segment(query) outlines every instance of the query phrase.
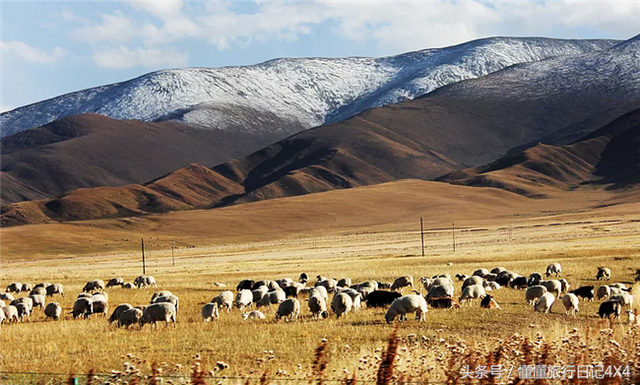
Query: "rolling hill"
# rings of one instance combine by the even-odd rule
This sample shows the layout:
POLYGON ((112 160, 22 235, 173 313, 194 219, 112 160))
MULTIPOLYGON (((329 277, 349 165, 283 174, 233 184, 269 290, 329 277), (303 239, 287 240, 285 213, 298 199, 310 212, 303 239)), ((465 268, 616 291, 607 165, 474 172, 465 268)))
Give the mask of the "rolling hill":
POLYGON ((558 146, 539 144, 519 153, 510 155, 484 166, 457 171, 439 178, 439 181, 470 186, 496 187, 530 197, 545 197, 553 194, 560 190, 571 190, 581 186, 590 185, 594 186, 603 185, 608 189, 619 189, 640 184, 640 108, 624 115, 598 130, 569 145, 558 146))
POLYGON ((279 139, 279 136, 255 135, 234 131, 202 130, 181 122, 162 122, 158 123, 118 120, 95 114, 84 114, 55 121, 42 127, 21 132, 1 139, 2 167, 0 175, 2 186, 1 196, 3 205, 19 201, 50 198, 77 189, 104 186, 121 186, 134 183, 145 183, 193 162, 212 165, 249 154, 279 139))

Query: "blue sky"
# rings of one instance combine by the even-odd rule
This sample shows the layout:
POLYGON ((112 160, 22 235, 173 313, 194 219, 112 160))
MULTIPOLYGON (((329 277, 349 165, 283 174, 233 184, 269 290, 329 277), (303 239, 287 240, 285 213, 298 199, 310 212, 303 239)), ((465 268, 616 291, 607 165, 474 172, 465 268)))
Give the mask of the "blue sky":
POLYGON ((563 38, 608 38, 625 39, 640 33, 640 1, 555 0, 551 1, 446 1, 436 0, 396 2, 383 0, 371 1, 262 1, 211 2, 151 1, 121 2, 56 2, 2 1, 0 31, 1 77, 0 112, 76 90, 127 80, 155 70, 188 66, 211 67, 254 64, 277 57, 298 57, 385 56, 418 49, 446 46, 486 36, 545 36, 563 38))

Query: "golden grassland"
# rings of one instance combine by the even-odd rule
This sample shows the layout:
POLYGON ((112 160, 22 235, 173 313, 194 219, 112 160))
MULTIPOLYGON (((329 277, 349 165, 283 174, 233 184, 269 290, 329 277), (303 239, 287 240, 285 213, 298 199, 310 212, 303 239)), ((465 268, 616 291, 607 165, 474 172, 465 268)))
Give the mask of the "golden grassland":
MULTIPOLYGON (((202 323, 199 309, 221 290, 213 282, 225 283, 232 291, 240 279, 297 278, 301 272, 338 278, 349 277, 355 282, 366 280, 390 281, 408 273, 416 278, 443 273, 471 273, 474 269, 501 266, 519 273, 543 272, 550 262, 560 262, 570 286, 595 285, 596 267, 605 265, 613 270, 612 282, 633 283, 635 269, 640 268, 640 206, 631 194, 625 199, 602 192, 533 200, 494 190, 435 186, 425 182, 410 181, 355 190, 349 198, 342 192, 257 203, 219 210, 178 213, 139 219, 97 221, 74 224, 30 226, 2 230, 2 286, 14 281, 37 283, 43 281, 63 283, 66 297, 55 297, 67 314, 83 285, 90 279, 120 276, 130 283, 141 271, 138 237, 144 237, 149 246, 147 273, 155 276, 160 287, 181 297, 177 328, 118 329, 102 318, 73 321, 68 313, 60 322, 45 321, 41 310, 36 310, 29 323, 3 325, 0 334, 2 371, 77 372, 119 370, 125 361, 163 364, 165 374, 187 373, 194 356, 200 354, 203 368, 213 368, 218 360, 231 365, 223 372, 230 376, 258 376, 266 372, 300 378, 310 374, 316 346, 322 339, 328 339, 329 377, 344 378, 345 371, 372 379, 376 374, 370 369, 358 369, 366 358, 385 346, 395 326, 385 324, 382 309, 362 309, 344 319, 311 320, 302 297, 302 317, 297 323, 275 322, 273 309, 265 311, 268 320, 260 322, 243 321, 237 309, 222 314, 218 322, 202 323), (425 256, 420 256, 420 236, 416 224, 420 214, 426 219, 425 256), (171 238, 179 240, 174 267, 169 248, 171 238), (451 221, 456 220, 457 252, 452 251, 451 221)), ((405 342, 414 334, 431 342, 458 337, 469 346, 496 346, 498 339, 507 339, 516 332, 535 341, 539 332, 548 342, 577 330, 610 328, 611 324, 596 317, 599 302, 581 302, 579 317, 566 317, 561 303, 556 301, 551 314, 536 313, 524 301, 524 291, 505 289, 492 293, 503 310, 481 310, 477 304, 453 310, 430 309, 425 324, 410 319, 399 327, 398 334, 405 342)), ((107 289, 111 310, 120 303, 147 304, 154 290, 131 290, 107 289)), ((631 352, 635 346, 624 316, 613 324, 613 335, 631 352)), ((640 287, 635 286, 636 306, 640 305, 640 287)), ((456 283, 456 296, 460 295, 460 283, 456 283)))

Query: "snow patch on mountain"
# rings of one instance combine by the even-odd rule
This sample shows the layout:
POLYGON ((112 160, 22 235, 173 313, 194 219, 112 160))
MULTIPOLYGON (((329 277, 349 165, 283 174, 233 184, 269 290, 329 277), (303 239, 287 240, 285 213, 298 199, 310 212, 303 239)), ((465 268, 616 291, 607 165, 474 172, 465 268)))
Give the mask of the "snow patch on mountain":
POLYGON ((1 136, 5 136, 48 123, 66 116, 85 113, 96 113, 119 119, 137 119, 145 121, 168 120, 180 120, 209 129, 240 129, 257 132, 273 125, 263 124, 260 120, 292 122, 306 128, 343 120, 366 109, 399 102, 425 94, 445 85, 468 79, 480 77, 515 64, 542 60, 549 57, 578 55, 590 52, 606 50, 620 42, 612 40, 564 40, 541 38, 488 38, 440 49, 430 49, 382 58, 322 58, 278 59, 252 66, 215 68, 189 68, 154 72, 125 82, 83 90, 15 109, 0 115, 1 136))

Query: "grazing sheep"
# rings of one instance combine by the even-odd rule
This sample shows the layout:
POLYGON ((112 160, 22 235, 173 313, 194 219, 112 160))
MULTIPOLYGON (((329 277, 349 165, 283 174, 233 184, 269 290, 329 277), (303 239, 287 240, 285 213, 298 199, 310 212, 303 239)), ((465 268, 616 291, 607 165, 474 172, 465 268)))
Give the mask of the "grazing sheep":
POLYGON ((334 297, 331 303, 331 310, 335 313, 337 318, 339 318, 344 314, 346 318, 348 312, 352 310, 353 305, 353 301, 351 297, 346 293, 337 293, 334 297))
POLYGON ((393 284, 390 282, 377 282, 377 289, 384 290, 390 290, 393 284))
POLYGON ((123 327, 128 328, 133 325, 142 324, 143 310, 136 308, 130 308, 132 309, 127 309, 122 312, 119 316, 117 320, 118 324, 118 327, 123 327))
POLYGON ((499 284, 504 287, 508 286, 512 283, 514 276, 513 278, 510 272, 503 272, 499 274, 495 282, 499 284))
POLYGON ((402 290, 406 287, 414 288, 413 287, 413 285, 414 281, 412 276, 408 275, 395 279, 391 287, 392 292, 393 291, 398 291, 402 292, 402 290))
POLYGON ((105 286, 104 281, 100 280, 101 279, 98 279, 87 282, 82 291, 85 292, 90 292, 96 290, 104 290, 105 286))
POLYGON ((127 282, 128 283, 123 283, 121 287, 123 289, 133 289, 138 288, 133 283, 127 282))
POLYGON ((81 316, 86 319, 90 317, 93 312, 93 302, 88 298, 79 298, 74 302, 73 309, 71 313, 74 319, 76 319, 81 316))
POLYGON ((16 299, 15 298, 12 294, 8 293, 0 293, 0 300, 8 301, 12 301, 16 299))
POLYGON ((392 304, 394 300, 402 296, 399 292, 394 292, 381 290, 377 290, 372 292, 366 297, 366 301, 367 307, 373 308, 376 307, 386 307, 392 304))
POLYGON ((309 278, 307 274, 305 273, 301 273, 298 281, 301 283, 307 283, 309 278))
POLYGON ((46 296, 46 289, 42 287, 38 287, 31 289, 30 294, 31 295, 39 295, 46 296))
POLYGON ((18 314, 18 318, 20 319, 20 322, 24 322, 25 318, 28 322, 31 314, 32 310, 27 303, 21 302, 14 305, 17 310, 18 314))
POLYGON ((501 289, 501 285, 498 283, 494 281, 487 283, 487 290, 497 290, 501 289))
POLYGON ((4 311, 3 312, 0 308, 0 326, 6 319, 6 317, 4 311))
POLYGON ((562 285, 560 281, 556 280, 548 280, 546 281, 542 281, 541 280, 540 285, 546 287, 548 292, 553 293, 554 295, 559 297, 559 296, 562 291, 562 285))
POLYGON ((316 287, 321 286, 322 286, 326 288, 328 293, 332 293, 336 290, 337 286, 337 281, 334 279, 323 279, 325 280, 317 281, 314 286, 316 287))
POLYGON ((216 287, 224 288, 227 286, 224 283, 216 282, 215 281, 213 285, 216 287))
POLYGON ((101 314, 105 317, 107 316, 108 310, 108 303, 105 297, 100 295, 95 295, 88 299, 91 301, 92 305, 92 310, 91 314, 101 314))
POLYGON ((116 286, 121 286, 125 283, 124 282, 123 278, 119 277, 117 277, 110 279, 106 284, 106 288, 108 288, 116 286))
POLYGON ((547 289, 545 286, 540 285, 536 285, 528 288, 525 294, 525 299, 527 303, 528 304, 532 305, 540 298, 549 291, 547 289))
POLYGON ((428 292, 431 287, 436 286, 451 286, 453 285, 453 281, 451 279, 443 277, 438 277, 430 280, 430 284, 428 289, 423 282, 423 286, 428 292))
POLYGON ((242 316, 244 320, 262 320, 266 319, 265 315, 261 312, 257 310, 253 310, 253 311, 242 313, 242 316))
POLYGON ((219 295, 215 297, 210 301, 213 303, 217 303, 220 309, 225 308, 227 309, 227 312, 229 312, 233 304, 233 301, 234 297, 232 292, 230 291, 224 291, 220 293, 219 294, 219 295))
POLYGON ((218 304, 216 303, 206 303, 202 308, 201 313, 202 317, 205 322, 208 322, 212 320, 218 320, 219 318, 219 313, 218 304))
POLYGON ((431 298, 449 297, 453 297, 454 292, 454 288, 452 285, 446 284, 448 285, 443 285, 431 286, 426 296, 427 301, 431 298))
POLYGON ((449 297, 435 297, 433 298, 428 298, 426 299, 429 306, 430 306, 437 309, 443 308, 460 308, 460 306, 453 298, 449 297))
POLYGON ((491 295, 487 295, 481 300, 480 307, 483 308, 488 309, 492 309, 494 308, 500 310, 501 310, 501 308, 491 295))
POLYGON ((570 285, 566 279, 562 278, 559 281, 561 285, 561 293, 568 293, 570 286, 570 285))
POLYGON ((29 309, 29 314, 33 310, 34 304, 34 302, 32 298, 28 297, 23 297, 15 300, 10 303, 11 305, 16 306, 21 303, 26 305, 25 306, 29 309))
POLYGON ((21 292, 28 292, 32 290, 33 288, 32 284, 28 283, 23 283, 21 288, 21 292))
POLYGON ((320 295, 326 299, 324 300, 328 300, 328 293, 327 289, 323 286, 317 286, 313 288, 312 288, 309 293, 309 296, 316 295, 320 295))
POLYGON ((151 324, 152 327, 157 326, 157 322, 165 321, 165 327, 169 326, 169 322, 173 323, 174 329, 176 326, 176 311, 175 307, 172 303, 166 302, 162 302, 149 305, 143 312, 142 321, 142 325, 151 324))
POLYGON ((154 302, 155 303, 171 303, 174 305, 176 312, 177 313, 179 309, 179 298, 172 294, 168 296, 161 296, 156 298, 154 302))
POLYGON ((282 302, 279 306, 276 313, 276 319, 278 320, 284 317, 286 321, 287 320, 291 322, 297 320, 300 312, 300 304, 298 300, 294 298, 289 298, 282 302))
POLYGON ((34 287, 34 289, 37 288, 42 288, 46 289, 47 287, 51 285, 51 283, 47 282, 43 282, 38 284, 37 283, 34 287))
POLYGON ((484 268, 476 270, 472 273, 472 276, 478 276, 482 278, 484 278, 488 273, 489 275, 489 270, 484 268))
POLYGON ((547 292, 547 293, 543 294, 539 299, 534 305, 534 311, 538 312, 549 313, 552 306, 555 300, 555 296, 551 293, 547 292))
POLYGON ((536 272, 530 274, 527 282, 528 286, 534 286, 539 285, 542 280, 543 279, 541 274, 536 272))
POLYGON ((501 273, 507 271, 507 269, 503 267, 495 267, 489 272, 496 275, 501 273))
POLYGON ((99 296, 103 297, 107 302, 109 298, 109 297, 107 292, 105 291, 101 292, 96 292, 91 295, 94 296, 99 296))
POLYGON ((597 292, 597 299, 599 300, 606 299, 611 296, 611 289, 610 287, 606 285, 601 285, 603 286, 598 287, 597 292))
POLYGON ((352 280, 349 278, 343 278, 339 280, 337 284, 338 287, 350 287, 352 284, 352 280))
POLYGON ((294 281, 290 278, 280 278, 282 279, 277 279, 276 282, 281 289, 283 289, 290 286, 294 284, 294 281))
POLYGON ((314 319, 319 319, 328 318, 329 314, 328 314, 326 301, 323 297, 318 295, 313 296, 309 297, 308 302, 309 309, 312 314, 314 319))
POLYGON ((91 298, 92 295, 89 293, 82 292, 80 293, 79 293, 77 297, 76 298, 76 299, 83 298, 91 298))
POLYGON ((63 285, 56 283, 57 284, 52 284, 46 287, 46 295, 49 296, 53 296, 54 294, 58 294, 64 297, 64 294, 63 285))
POLYGON ((560 275, 561 277, 562 268, 560 264, 558 263, 553 263, 549 265, 548 266, 545 273, 546 277, 550 277, 554 273, 556 277, 560 275))
POLYGON ((457 280, 457 281, 461 282, 467 279, 469 276, 465 274, 456 274, 455 276, 457 280))
POLYGON ((20 320, 18 315, 18 311, 16 307, 12 305, 7 305, 2 308, 2 310, 6 318, 7 323, 8 322, 19 322, 20 320))
POLYGON ((164 290, 163 291, 155 292, 152 296, 150 302, 150 304, 153 304, 158 297, 168 297, 172 295, 173 295, 170 291, 164 290))
POLYGON ((596 278, 598 280, 604 279, 605 280, 610 280, 611 276, 611 271, 609 268, 605 267, 598 267, 596 278))
POLYGON ((253 295, 251 291, 246 289, 243 289, 237 293, 234 305, 238 308, 239 308, 241 312, 245 309, 243 308, 250 306, 252 303, 253 295))
POLYGON ((611 301, 615 301, 620 302, 624 310, 625 309, 631 309, 633 306, 634 297, 630 294, 625 292, 622 293, 613 295, 608 299, 611 301))
POLYGON ((45 296, 41 295, 30 295, 29 298, 31 298, 34 307, 39 307, 42 309, 44 309, 45 305, 45 296))
POLYGON ((352 288, 356 290, 361 291, 361 289, 370 288, 374 291, 379 289, 379 285, 378 282, 374 281, 367 281, 360 283, 351 285, 351 289, 352 288))
POLYGON ((615 288, 619 289, 624 290, 626 289, 626 285, 623 283, 615 283, 607 285, 611 288, 615 288))
POLYGON ((462 285, 462 289, 463 291, 469 286, 475 285, 479 285, 482 286, 484 281, 485 280, 481 277, 477 276, 472 276, 464 280, 462 285))
POLYGON ((286 300, 286 295, 283 290, 278 288, 279 289, 268 292, 257 305, 260 307, 266 306, 270 309, 271 304, 278 304, 286 300))
POLYGON ((0 308, 4 307, 5 306, 6 306, 5 302, 1 300, 0 301, 0 308))
POLYGON ((579 310, 579 302, 580 302, 578 298, 575 294, 569 293, 570 294, 565 294, 562 299, 562 302, 566 310, 564 314, 569 315, 575 317, 579 310))
POLYGON ((135 286, 139 289, 143 287, 146 288, 150 286, 157 288, 157 284, 155 279, 153 276, 149 276, 143 275, 144 276, 139 276, 135 278, 134 283, 135 286))
POLYGON ((252 301, 257 304, 258 303, 262 300, 268 291, 268 288, 265 286, 260 286, 259 288, 252 290, 252 297, 253 295, 252 301))
POLYGON ((628 318, 626 322, 630 325, 640 325, 640 318, 638 314, 638 309, 634 309, 633 311, 631 310, 627 310, 626 313, 628 318))
POLYGON ((44 310, 44 315, 45 313, 46 318, 50 318, 54 320, 59 320, 61 316, 62 313, 62 309, 61 305, 57 302, 52 302, 48 304, 47 304, 44 310))
POLYGON ((593 301, 595 296, 594 287, 595 286, 582 286, 570 292, 571 293, 576 295, 584 300, 593 301))
POLYGON ((461 304, 468 300, 470 305, 472 305, 474 299, 481 299, 485 297, 486 293, 484 287, 481 285, 472 285, 466 287, 463 291, 461 296, 459 298, 459 303, 461 304))
POLYGON ((125 311, 133 308, 132 304, 127 303, 123 303, 123 304, 118 305, 114 310, 112 314, 109 319, 109 323, 112 323, 118 321, 121 314, 125 311))
POLYGON ((18 282, 14 282, 10 284, 9 284, 6 290, 7 293, 15 293, 19 294, 21 292, 22 288, 22 283, 18 282))
POLYGON ((297 285, 293 285, 283 289, 283 290, 285 294, 286 298, 297 298, 301 288, 297 285))
POLYGON ((620 302, 607 300, 601 303, 599 309, 598 314, 602 319, 606 316, 609 320, 613 314, 614 319, 618 319, 621 313, 621 309, 622 307, 620 302))
POLYGON ((406 314, 416 312, 416 318, 421 322, 426 320, 427 306, 426 300, 422 296, 413 294, 412 295, 408 295, 397 298, 391 305, 385 315, 385 319, 387 323, 392 322, 398 315, 400 323, 406 321, 406 314))
POLYGON ((522 289, 527 288, 529 285, 529 281, 527 277, 522 276, 518 276, 513 279, 510 284, 511 288, 522 289))

